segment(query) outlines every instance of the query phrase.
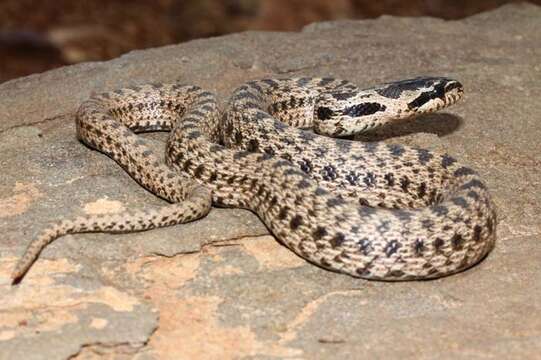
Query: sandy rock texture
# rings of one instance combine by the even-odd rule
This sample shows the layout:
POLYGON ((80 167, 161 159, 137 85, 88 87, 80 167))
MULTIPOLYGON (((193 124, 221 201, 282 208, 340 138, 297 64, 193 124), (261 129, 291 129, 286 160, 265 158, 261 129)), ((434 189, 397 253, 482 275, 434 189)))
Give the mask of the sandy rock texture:
MULTIPOLYGON (((377 20, 316 23, 297 33, 250 32, 130 53, 112 61, 71 66, 1 84, 0 90, 0 359, 75 359, 104 358, 167 359, 376 358, 433 359, 539 358, 541 347, 541 181, 541 113, 538 106, 541 93, 541 8, 533 5, 513 5, 458 21, 445 21, 429 18, 383 17, 377 20), (214 209, 204 220, 169 228, 127 235, 91 234, 65 236, 48 247, 20 285, 11 287, 8 276, 18 256, 38 231, 57 219, 78 214, 113 212, 127 208, 152 207, 162 202, 141 188, 109 158, 82 145, 74 137, 74 112, 80 102, 92 94, 139 83, 179 81, 196 84, 218 93, 222 101, 242 82, 262 77, 335 76, 367 85, 425 74, 454 76, 465 84, 467 99, 445 113, 428 116, 390 129, 391 133, 378 135, 388 141, 447 151, 479 170, 492 191, 499 213, 497 247, 481 264, 460 274, 433 281, 398 283, 369 282, 326 271, 306 263, 275 241, 255 215, 240 209, 214 209)), ((164 136, 152 135, 159 150, 164 136)))

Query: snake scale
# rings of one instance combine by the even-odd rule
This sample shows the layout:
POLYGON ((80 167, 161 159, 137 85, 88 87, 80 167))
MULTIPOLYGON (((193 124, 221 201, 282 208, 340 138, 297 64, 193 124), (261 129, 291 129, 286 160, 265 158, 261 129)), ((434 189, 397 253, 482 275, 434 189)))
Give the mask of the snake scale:
POLYGON ((439 77, 420 77, 385 84, 362 90, 348 81, 328 78, 267 79, 247 82, 235 91, 222 112, 219 108, 214 94, 196 86, 176 84, 148 84, 93 96, 81 105, 76 115, 77 137, 87 145, 108 155, 124 168, 137 182, 153 193, 169 202, 160 208, 109 215, 86 215, 61 221, 45 230, 30 243, 12 274, 14 282, 19 281, 47 244, 65 234, 88 232, 132 232, 193 221, 206 215, 213 205, 249 209, 257 214, 279 241, 303 258, 324 268, 362 278, 384 280, 405 280, 435 278, 458 272, 475 264, 493 248, 495 240, 496 214, 489 192, 477 173, 450 156, 422 149, 378 142, 360 142, 343 138, 399 120, 438 110, 459 100, 463 94, 463 87, 458 81, 439 77), (170 131, 166 146, 165 164, 149 148, 147 141, 136 133, 148 131, 170 131))

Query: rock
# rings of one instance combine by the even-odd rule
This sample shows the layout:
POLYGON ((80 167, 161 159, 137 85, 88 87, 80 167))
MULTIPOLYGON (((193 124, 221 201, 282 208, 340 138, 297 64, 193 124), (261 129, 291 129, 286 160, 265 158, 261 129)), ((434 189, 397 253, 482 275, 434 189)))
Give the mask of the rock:
MULTIPOLYGON (((541 94, 541 8, 531 5, 513 5, 458 21, 445 21, 429 18, 398 18, 386 16, 376 20, 316 23, 297 33, 250 32, 131 53, 109 62, 80 64, 0 84, 0 195, 0 358, 55 358, 108 356, 122 358, 372 358, 536 358, 541 350, 541 285, 540 243, 541 211, 539 98, 541 94), (169 228, 127 235, 87 234, 62 237, 47 248, 21 284, 12 287, 7 276, 33 235, 53 221, 76 214, 155 206, 162 202, 141 188, 109 158, 82 145, 74 137, 73 115, 79 103, 91 94, 140 83, 181 81, 196 84, 218 93, 222 102, 241 82, 262 77, 327 76, 346 78, 365 86, 423 74, 452 76, 464 82, 468 98, 444 114, 427 116, 396 129, 392 141, 445 150, 477 169, 490 187, 499 212, 497 247, 484 262, 465 272, 435 281, 398 283, 369 282, 326 271, 309 264, 278 244, 254 214, 245 210, 215 209, 204 220, 169 228)), ((163 136, 152 136, 158 149, 163 146, 163 136)))

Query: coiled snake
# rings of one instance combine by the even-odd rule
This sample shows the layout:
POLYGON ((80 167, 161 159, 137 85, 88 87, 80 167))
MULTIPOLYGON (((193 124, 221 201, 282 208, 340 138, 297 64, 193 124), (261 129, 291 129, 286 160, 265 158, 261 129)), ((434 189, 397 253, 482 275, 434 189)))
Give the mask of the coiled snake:
POLYGON ((224 112, 220 112, 213 94, 195 86, 172 84, 145 85, 93 96, 81 105, 76 116, 77 136, 81 141, 111 157, 145 188, 172 203, 151 211, 140 211, 111 215, 89 215, 61 221, 47 229, 30 244, 11 275, 15 282, 19 280, 48 243, 65 234, 87 232, 123 232, 138 231, 196 220, 209 212, 212 205, 250 209, 257 214, 279 241, 303 258, 324 268, 367 279, 398 280, 434 278, 457 272, 473 265, 486 255, 494 245, 496 218, 494 207, 487 190, 477 173, 447 155, 405 146, 380 143, 366 143, 317 135, 313 132, 338 137, 360 133, 396 120, 434 111, 456 102, 462 97, 463 89, 460 83, 452 79, 425 77, 395 82, 363 90, 346 81, 325 78, 269 79, 249 82, 235 90, 224 112), (169 130, 165 164, 149 149, 147 141, 135 132, 169 130))

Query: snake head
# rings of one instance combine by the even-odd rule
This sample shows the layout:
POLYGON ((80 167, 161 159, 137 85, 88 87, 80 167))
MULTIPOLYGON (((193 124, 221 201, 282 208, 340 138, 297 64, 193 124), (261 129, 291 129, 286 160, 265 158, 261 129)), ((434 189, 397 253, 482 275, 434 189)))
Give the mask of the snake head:
POLYGON ((314 130, 321 134, 336 136, 344 136, 364 132, 387 123, 393 120, 412 117, 424 113, 433 112, 455 103, 463 97, 463 87, 461 83, 452 79, 440 77, 419 77, 412 79, 397 81, 373 88, 359 91, 349 90, 343 91, 339 90, 320 94, 316 101, 314 108, 314 130))
POLYGON ((462 84, 456 80, 438 77, 425 77, 402 81, 400 84, 404 92, 404 101, 407 102, 407 109, 415 114, 418 114, 436 111, 453 104, 462 98, 464 90, 462 84))

